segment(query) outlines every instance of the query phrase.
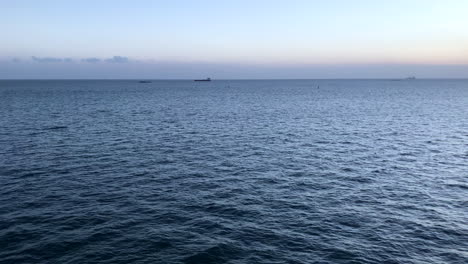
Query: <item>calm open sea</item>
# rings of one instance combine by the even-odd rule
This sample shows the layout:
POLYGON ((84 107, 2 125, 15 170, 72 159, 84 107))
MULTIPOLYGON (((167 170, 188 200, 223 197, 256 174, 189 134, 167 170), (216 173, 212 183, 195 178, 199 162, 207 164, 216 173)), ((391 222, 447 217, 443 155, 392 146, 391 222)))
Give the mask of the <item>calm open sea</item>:
POLYGON ((327 80, 217 81, 198 83, 191 81, 155 81, 145 84, 132 81, 0 81, 0 263, 256 263, 468 263, 468 80, 327 80))

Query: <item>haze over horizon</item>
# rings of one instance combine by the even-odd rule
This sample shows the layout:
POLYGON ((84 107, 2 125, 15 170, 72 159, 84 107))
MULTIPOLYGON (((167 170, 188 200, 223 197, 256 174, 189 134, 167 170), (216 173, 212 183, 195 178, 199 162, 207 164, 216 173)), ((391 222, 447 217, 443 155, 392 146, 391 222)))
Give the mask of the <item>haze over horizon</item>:
POLYGON ((49 0, 39 2, 26 0, 2 3, 0 14, 0 29, 3 34, 0 49, 0 79, 125 79, 130 78, 185 79, 208 77, 223 79, 342 78, 400 78, 414 75, 420 78, 468 78, 468 20, 465 13, 468 8, 468 2, 460 0, 373 1, 363 0, 351 2, 335 0, 324 2, 299 0, 285 1, 239 1, 227 3, 216 1, 139 1, 135 3, 124 1, 90 1, 70 2, 49 0))

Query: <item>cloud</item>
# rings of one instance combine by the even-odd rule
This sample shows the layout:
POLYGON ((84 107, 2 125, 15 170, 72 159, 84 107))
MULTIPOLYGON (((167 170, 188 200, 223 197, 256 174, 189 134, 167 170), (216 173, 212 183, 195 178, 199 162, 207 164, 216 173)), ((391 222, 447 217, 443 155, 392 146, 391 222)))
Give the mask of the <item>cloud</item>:
POLYGON ((85 58, 81 60, 82 62, 93 63, 97 63, 101 61, 101 59, 93 57, 89 58, 85 58))
POLYGON ((114 57, 105 60, 106 62, 111 63, 127 63, 129 61, 128 57, 116 56, 112 56, 114 57))
POLYGON ((49 57, 37 57, 33 56, 31 57, 33 61, 43 63, 53 63, 65 61, 61 58, 49 57))
POLYGON ((18 58, 14 58, 10 60, 15 63, 20 63, 21 61, 22 60, 18 58))
POLYGON ((23 59, 20 63, 15 63, 10 60, 3 60, 0 56, 0 79, 186 79, 190 80, 207 77, 215 79, 313 79, 321 78, 330 79, 343 78, 347 79, 356 78, 380 78, 397 79, 415 75, 418 79, 429 78, 468 78, 468 64, 460 65, 428 65, 406 64, 378 64, 360 65, 356 64, 334 65, 305 65, 301 64, 293 65, 269 65, 236 64, 230 63, 173 62, 169 61, 145 63, 130 59, 129 63, 116 64, 108 63, 35 63, 23 59))
MULTIPOLYGON (((87 63, 98 63, 102 61, 109 63, 126 63, 130 62, 128 57, 120 56, 113 56, 113 57, 105 59, 101 59, 96 57, 91 57, 79 59, 79 61, 87 63)), ((57 57, 39 57, 33 56, 31 57, 34 62, 45 63, 70 63, 74 61, 72 58, 63 57, 65 58, 57 57)))
POLYGON ((71 58, 67 58, 49 57, 39 57, 33 56, 31 57, 33 61, 41 63, 55 63, 64 62, 69 63, 73 62, 73 59, 71 58))

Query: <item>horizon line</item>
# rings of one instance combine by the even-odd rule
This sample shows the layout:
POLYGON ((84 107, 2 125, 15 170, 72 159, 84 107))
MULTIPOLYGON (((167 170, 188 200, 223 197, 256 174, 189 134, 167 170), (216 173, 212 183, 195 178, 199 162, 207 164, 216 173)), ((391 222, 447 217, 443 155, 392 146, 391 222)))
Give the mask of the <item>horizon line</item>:
MULTIPOLYGON (((357 77, 355 78, 227 78, 229 79, 223 78, 218 79, 214 78, 211 78, 211 81, 240 81, 263 80, 279 80, 277 81, 286 80, 379 80, 400 81, 435 80, 468 80, 468 77, 452 78, 446 78, 428 77, 412 79, 407 79, 408 77, 401 78, 397 77, 394 78, 390 77, 364 78, 357 77)), ((161 81, 193 81, 196 79, 188 78, 124 78, 0 78, 0 81, 56 81, 54 80, 60 81, 64 80, 75 81, 113 81, 111 80, 120 81, 136 81, 140 80, 161 81)))

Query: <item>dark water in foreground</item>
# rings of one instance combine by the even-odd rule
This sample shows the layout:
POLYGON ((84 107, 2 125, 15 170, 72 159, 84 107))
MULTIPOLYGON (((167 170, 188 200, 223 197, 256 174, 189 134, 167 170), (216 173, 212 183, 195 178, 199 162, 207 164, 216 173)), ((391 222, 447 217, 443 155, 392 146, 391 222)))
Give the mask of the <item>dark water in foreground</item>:
POLYGON ((0 263, 353 263, 468 263, 468 81, 457 80, 375 81, 214 81, 210 83, 196 83, 189 81, 161 81, 145 84, 134 81, 0 81, 0 263))

